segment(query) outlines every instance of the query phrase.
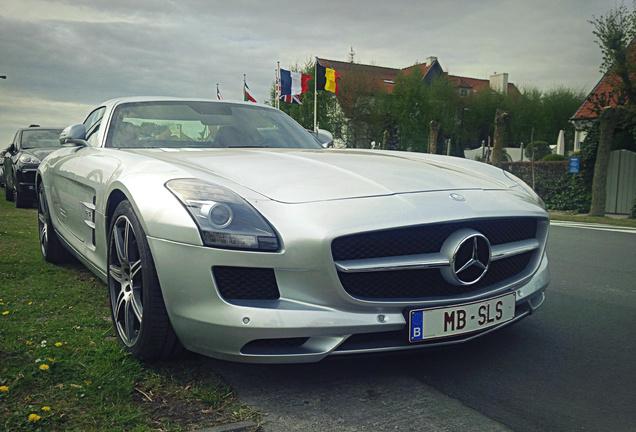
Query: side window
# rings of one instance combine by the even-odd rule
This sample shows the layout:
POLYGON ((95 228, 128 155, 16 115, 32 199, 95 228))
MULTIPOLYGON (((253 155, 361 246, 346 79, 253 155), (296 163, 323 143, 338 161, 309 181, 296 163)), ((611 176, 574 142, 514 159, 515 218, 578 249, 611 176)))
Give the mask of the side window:
POLYGON ((102 118, 104 114, 105 108, 101 107, 93 111, 87 118, 84 122, 86 129, 86 139, 89 144, 94 147, 97 143, 97 137, 102 118))

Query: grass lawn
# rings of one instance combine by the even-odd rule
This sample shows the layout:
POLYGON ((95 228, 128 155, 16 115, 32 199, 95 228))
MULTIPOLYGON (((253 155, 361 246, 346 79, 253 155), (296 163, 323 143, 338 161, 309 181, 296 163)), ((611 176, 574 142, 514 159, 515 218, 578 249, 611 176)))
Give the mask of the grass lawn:
POLYGON ((79 263, 57 267, 44 262, 39 249, 36 209, 18 209, 2 198, 0 202, 0 429, 10 431, 182 431, 249 419, 257 422, 260 414, 240 404, 230 387, 210 370, 200 365, 196 356, 190 355, 175 361, 145 365, 127 355, 118 344, 111 321, 106 286, 79 263))
POLYGON ((550 212, 550 216, 551 220, 593 223, 636 228, 636 219, 605 217, 590 217, 585 214, 578 214, 570 212, 550 212))

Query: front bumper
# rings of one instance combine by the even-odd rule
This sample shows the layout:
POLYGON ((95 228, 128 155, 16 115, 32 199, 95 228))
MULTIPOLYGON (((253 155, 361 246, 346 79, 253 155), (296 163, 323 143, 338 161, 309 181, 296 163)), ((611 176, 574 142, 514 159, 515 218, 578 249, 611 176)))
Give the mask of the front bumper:
MULTIPOLYGON (((282 254, 224 251, 174 242, 148 237, 170 319, 179 338, 187 349, 216 358, 235 361, 261 363, 287 363, 316 362, 330 355, 337 355, 412 350, 465 342, 519 320, 530 314, 542 304, 550 278, 549 266, 544 252, 538 270, 521 284, 498 289, 498 292, 516 292, 516 312, 513 320, 480 332, 422 343, 409 343, 405 309, 415 307, 432 307, 464 302, 466 298, 448 299, 435 303, 367 301, 351 297, 342 289, 333 262, 324 265, 318 262, 311 263, 301 258, 290 259, 282 254), (211 266, 230 266, 245 265, 247 255, 251 267, 274 269, 281 297, 274 300, 226 300, 220 295, 211 266)), ((487 294, 471 300, 488 298, 487 294)))
POLYGON ((30 166, 28 165, 19 167, 16 171, 15 187, 17 190, 21 200, 25 200, 32 201, 36 200, 35 178, 37 171, 37 165, 30 166))

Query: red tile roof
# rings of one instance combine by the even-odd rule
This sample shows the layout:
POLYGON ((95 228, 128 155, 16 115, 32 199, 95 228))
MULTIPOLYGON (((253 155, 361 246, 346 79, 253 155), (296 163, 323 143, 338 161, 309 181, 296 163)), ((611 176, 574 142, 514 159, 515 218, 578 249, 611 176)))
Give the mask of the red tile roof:
MULTIPOLYGON (((613 70, 611 68, 601 79, 588 96, 581 106, 570 120, 592 120, 598 118, 598 113, 593 100, 598 100, 604 97, 609 104, 609 106, 615 107, 617 104, 615 98, 610 96, 614 93, 615 89, 621 82, 620 78, 614 74, 613 70)), ((628 55, 631 62, 636 62, 636 38, 630 44, 628 48, 629 53, 628 55)), ((636 75, 632 78, 636 80, 636 75)))
MULTIPOLYGON (((436 62, 441 72, 441 68, 437 60, 430 65, 420 64, 401 69, 383 67, 323 59, 319 59, 321 65, 330 68, 335 69, 340 77, 344 80, 348 73, 355 71, 357 79, 360 76, 366 76, 368 81, 372 88, 376 86, 384 90, 390 94, 393 90, 394 85, 386 82, 388 81, 395 83, 398 72, 408 75, 414 68, 419 67, 425 77, 430 71, 432 74, 436 62)), ((489 87, 490 83, 489 79, 480 79, 450 75, 447 75, 450 81, 458 88, 467 88, 475 91, 479 91, 489 87)), ((518 92, 516 86, 512 83, 508 83, 508 93, 518 92)))

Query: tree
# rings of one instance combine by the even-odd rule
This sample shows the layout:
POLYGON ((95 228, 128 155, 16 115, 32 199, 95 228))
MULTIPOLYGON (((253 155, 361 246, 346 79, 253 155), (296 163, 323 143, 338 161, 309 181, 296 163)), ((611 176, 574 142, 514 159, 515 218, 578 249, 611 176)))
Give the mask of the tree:
POLYGON ((414 67, 406 76, 398 71, 392 95, 393 107, 393 112, 397 126, 400 139, 400 146, 402 150, 409 150, 426 152, 427 148, 427 143, 428 125, 430 121, 430 95, 427 84, 423 81, 423 72, 419 67, 414 67))
POLYGON ((437 147, 438 135, 440 130, 440 126, 438 122, 434 120, 433 119, 430 123, 429 146, 429 153, 436 154, 437 152, 437 147))
POLYGON ((503 148, 503 143, 506 127, 510 120, 510 116, 509 113, 501 109, 497 109, 495 117, 495 128, 493 146, 492 165, 500 167, 503 148))
POLYGON ((590 216, 601 216, 605 215, 606 193, 606 179, 611 147, 616 126, 624 115, 633 117, 635 112, 634 107, 636 103, 636 91, 633 80, 636 69, 634 37, 636 37, 636 11, 629 11, 623 3, 605 16, 589 21, 595 28, 594 35, 598 38, 597 43, 600 47, 603 55, 603 62, 601 66, 601 72, 612 75, 609 80, 613 91, 609 94, 595 95, 595 100, 591 100, 599 112, 600 136, 595 166, 592 190, 592 205, 590 211, 590 216))
POLYGON ((592 187, 592 201, 589 216, 604 216, 606 203, 606 182, 613 134, 621 116, 621 108, 606 107, 601 111, 600 118, 600 138, 594 170, 594 177, 592 187))
POLYGON ((538 161, 551 154, 551 149, 548 143, 544 141, 535 141, 528 144, 525 148, 524 153, 528 160, 538 161))

